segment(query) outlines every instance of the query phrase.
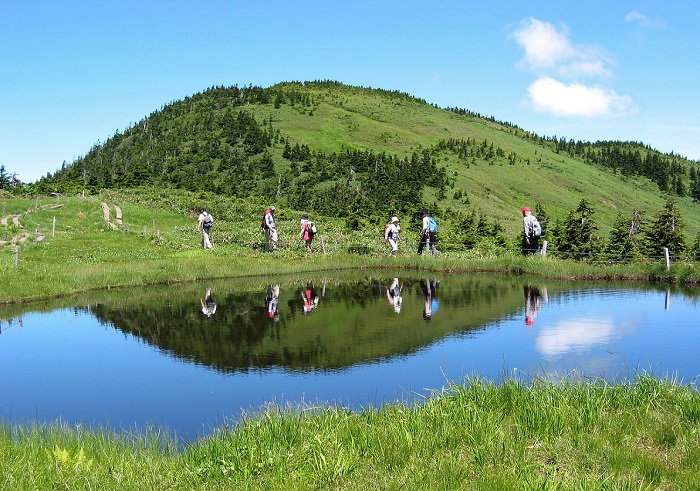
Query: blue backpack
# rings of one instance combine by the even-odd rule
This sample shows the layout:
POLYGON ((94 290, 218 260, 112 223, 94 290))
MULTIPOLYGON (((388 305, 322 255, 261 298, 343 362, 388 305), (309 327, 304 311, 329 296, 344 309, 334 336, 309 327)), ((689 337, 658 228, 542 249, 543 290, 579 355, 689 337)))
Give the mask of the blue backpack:
POLYGON ((433 217, 429 217, 429 232, 432 233, 437 233, 438 229, 438 225, 434 218, 433 217))

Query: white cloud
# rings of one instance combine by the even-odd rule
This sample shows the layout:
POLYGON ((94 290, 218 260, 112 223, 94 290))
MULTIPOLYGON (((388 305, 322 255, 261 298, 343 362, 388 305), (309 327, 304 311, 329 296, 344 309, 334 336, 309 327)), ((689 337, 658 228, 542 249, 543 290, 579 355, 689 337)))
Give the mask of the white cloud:
POLYGON ((651 26, 651 22, 649 18, 645 15, 644 15, 634 10, 628 13, 625 18, 625 22, 631 23, 635 23, 643 27, 647 27, 651 26))
POLYGON ((606 116, 624 113, 632 107, 632 100, 627 96, 620 96, 610 89, 590 86, 578 83, 563 83, 549 77, 542 77, 529 86, 528 91, 531 102, 537 112, 548 112, 557 116, 578 117, 591 117, 606 116))
POLYGON ((516 31, 514 35, 517 42, 525 51, 525 61, 526 65, 534 69, 549 68, 555 66, 572 55, 573 49, 565 33, 558 32, 552 24, 541 21, 531 18, 521 24, 521 28, 516 31))
POLYGON ((571 42, 566 27, 558 28, 550 23, 530 18, 521 23, 512 36, 524 51, 524 57, 519 66, 536 74, 538 79, 529 86, 528 91, 532 107, 539 112, 546 112, 556 116, 571 117, 598 117, 624 113, 632 107, 632 101, 629 96, 617 94, 614 90, 584 82, 592 80, 605 81, 615 78, 611 66, 615 63, 603 48, 595 46, 577 45, 571 42))
POLYGON ((605 345, 616 335, 613 323, 610 319, 598 318, 588 318, 563 322, 553 327, 542 330, 539 334, 536 343, 536 349, 547 358, 552 359, 570 352, 581 352, 597 345, 605 345))

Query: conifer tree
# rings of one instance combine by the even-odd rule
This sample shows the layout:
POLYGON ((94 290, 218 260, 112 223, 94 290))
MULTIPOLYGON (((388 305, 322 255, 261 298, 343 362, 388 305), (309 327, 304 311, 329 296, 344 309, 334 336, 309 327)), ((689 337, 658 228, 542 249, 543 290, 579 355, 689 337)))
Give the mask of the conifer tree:
POLYGON ((640 242, 640 231, 642 218, 641 213, 637 208, 633 213, 632 217, 625 217, 622 213, 618 214, 612 229, 605 251, 608 258, 620 262, 627 262, 643 258, 640 242))
POLYGON ((668 248, 672 256, 677 257, 682 257, 687 250, 687 246, 683 231, 686 226, 682 218, 679 210, 674 200, 668 199, 663 210, 658 214, 647 230, 645 235, 646 243, 646 251, 648 256, 655 257, 663 255, 664 248, 668 248))
POLYGON ((597 234, 598 227, 591 218, 595 211, 591 207, 586 199, 582 199, 579 204, 576 210, 570 212, 567 218, 562 224, 558 224, 554 231, 556 247, 557 251, 567 257, 583 261, 594 260, 601 249, 601 242, 600 238, 597 234))
POLYGON ((10 188, 10 180, 4 165, 0 165, 0 189, 2 189, 6 190, 10 188))

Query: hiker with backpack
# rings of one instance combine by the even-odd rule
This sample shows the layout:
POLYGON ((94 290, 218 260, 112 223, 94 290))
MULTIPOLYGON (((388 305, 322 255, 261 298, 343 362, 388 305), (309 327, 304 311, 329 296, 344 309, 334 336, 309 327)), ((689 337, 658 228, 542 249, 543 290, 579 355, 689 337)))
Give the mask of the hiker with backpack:
POLYGON ((317 232, 317 229, 315 223, 309 220, 309 214, 303 214, 301 218, 300 224, 301 226, 300 239, 304 240, 306 247, 307 253, 312 254, 313 252, 311 247, 314 237, 317 232))
POLYGON ((541 226, 538 220, 531 212, 531 207, 526 206, 521 210, 523 217, 523 230, 522 253, 524 255, 531 255, 539 251, 539 239, 542 233, 541 226))
POLYGON ((384 236, 385 242, 390 244, 392 248, 390 256, 395 256, 398 252, 398 243, 400 239, 400 233, 399 220, 397 216, 393 216, 390 223, 385 226, 384 236))
POLYGON ((436 248, 435 244, 436 240, 436 236, 438 228, 437 223, 433 217, 430 214, 428 210, 424 208, 421 213, 422 215, 422 228, 420 234, 420 240, 417 252, 419 256, 421 255, 426 244, 428 245, 428 250, 431 251, 434 256, 438 256, 439 252, 436 248))
POLYGON ((273 205, 264 211, 262 222, 262 226, 265 235, 264 252, 270 252, 270 250, 276 251, 278 247, 278 234, 276 228, 274 212, 275 212, 275 206, 273 205))
POLYGON ((205 249, 214 249, 210 239, 210 234, 214 219, 212 215, 208 212, 206 207, 202 207, 198 220, 197 230, 202 232, 202 247, 205 249))

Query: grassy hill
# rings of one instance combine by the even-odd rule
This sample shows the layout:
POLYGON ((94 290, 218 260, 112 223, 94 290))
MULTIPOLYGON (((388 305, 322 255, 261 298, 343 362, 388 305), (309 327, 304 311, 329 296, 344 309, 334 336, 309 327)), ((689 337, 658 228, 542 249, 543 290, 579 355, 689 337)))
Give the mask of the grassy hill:
MULTIPOLYGON (((271 201, 296 212, 306 211, 332 219, 342 218, 349 228, 376 227, 394 213, 410 219, 425 205, 443 222, 443 237, 457 236, 462 216, 471 213, 501 227, 507 237, 515 237, 520 231, 522 206, 540 204, 551 221, 563 220, 584 198, 592 205, 602 238, 606 238, 618 213, 629 216, 638 208, 646 220, 660 212, 669 196, 673 197, 687 224, 686 234, 689 245, 700 231, 699 205, 688 196, 677 196, 675 180, 662 191, 660 184, 638 173, 615 170, 616 158, 609 158, 605 165, 592 164, 593 158, 564 145, 556 137, 542 138, 515 126, 463 110, 439 108, 404 93, 348 86, 335 82, 293 82, 262 88, 217 87, 169 104, 109 140, 92 148, 85 156, 36 184, 37 191, 73 192, 131 188, 142 185, 190 190, 205 198, 214 195, 243 199, 260 206, 271 201)), ((663 155, 638 143, 612 142, 614 149, 662 159, 665 166, 675 168, 675 179, 689 190, 691 169, 698 170, 698 163, 672 155, 663 155)), ((599 143, 576 142, 597 159, 603 148, 599 143)))

